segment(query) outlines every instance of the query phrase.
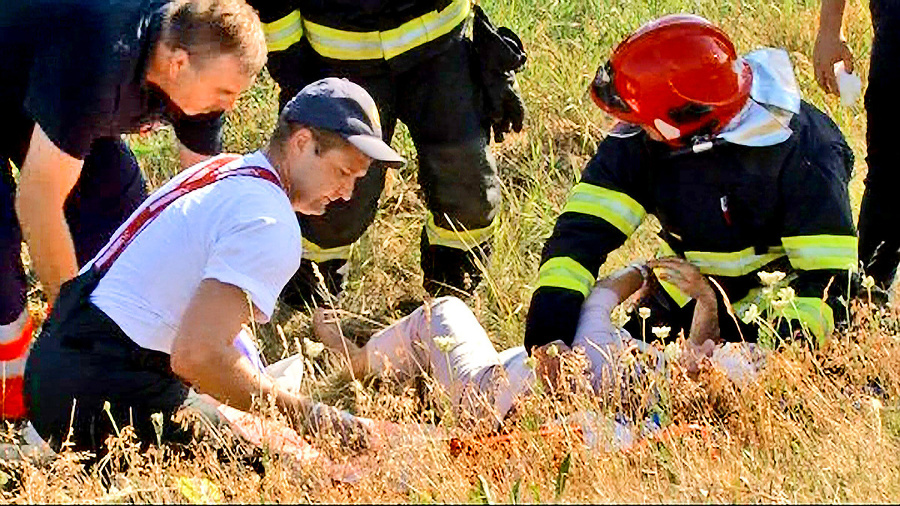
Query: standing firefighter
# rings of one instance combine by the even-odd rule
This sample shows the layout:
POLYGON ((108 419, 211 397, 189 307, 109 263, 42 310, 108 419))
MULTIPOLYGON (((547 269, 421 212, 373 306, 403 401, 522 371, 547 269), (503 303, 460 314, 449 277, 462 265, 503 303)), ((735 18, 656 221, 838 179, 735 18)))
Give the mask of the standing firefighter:
POLYGON ((28 243, 31 265, 52 305, 61 285, 102 247, 114 231, 147 195, 135 157, 119 135, 136 131, 163 120, 172 124, 179 140, 184 167, 220 150, 221 111, 230 108, 239 94, 250 85, 266 59, 264 35, 256 13, 241 0, 30 0, 4 0, 0 7, 0 111, 4 116, 0 132, 0 365, 5 373, 0 397, 3 417, 23 416, 21 377, 32 329, 25 309, 27 282, 21 259, 22 239, 28 243), (18 166, 18 178, 13 174, 12 165, 18 166))
MULTIPOLYGON (((421 258, 425 288, 432 294, 473 290, 481 278, 478 266, 489 254, 500 195, 499 182, 489 144, 491 127, 498 141, 509 130, 521 131, 525 108, 518 93, 513 72, 524 64, 525 56, 518 38, 506 28, 495 29, 476 6, 473 42, 463 36, 472 9, 471 0, 410 0, 402 2, 321 2, 305 0, 251 0, 264 23, 269 51, 269 71, 281 88, 281 103, 309 82, 330 75, 348 78, 364 87, 378 104, 385 141, 390 142, 398 119, 407 125, 419 157, 419 178, 429 213, 421 238, 421 258)), ((352 245, 373 221, 385 178, 385 167, 378 165, 359 183, 351 201, 332 204, 323 217, 298 215, 304 238, 303 264, 281 297, 294 307, 317 299, 311 262, 317 263, 331 292, 339 292, 352 245)))
MULTIPOLYGON (((768 301, 758 273, 778 270, 786 274, 780 296, 785 325, 820 339, 827 337, 844 311, 837 298, 848 286, 848 271, 856 266, 856 239, 846 187, 853 164, 852 153, 836 125, 817 109, 801 100, 787 53, 764 48, 739 58, 728 36, 703 18, 674 14, 646 24, 620 44, 592 82, 591 93, 597 105, 622 121, 601 144, 572 193, 544 249, 538 284, 528 315, 525 342, 528 349, 559 338, 571 344, 581 307, 607 255, 622 244, 649 212, 660 220, 665 254, 684 257, 721 286, 739 317, 755 304, 761 308, 768 301)), ((649 325, 668 325, 676 332, 690 329, 694 300, 666 284, 664 280, 639 303, 651 309, 649 325)), ((732 318, 720 291, 715 289, 721 337, 728 341, 757 339, 757 328, 732 318)), ((631 335, 642 336, 641 326, 630 327, 631 335)))

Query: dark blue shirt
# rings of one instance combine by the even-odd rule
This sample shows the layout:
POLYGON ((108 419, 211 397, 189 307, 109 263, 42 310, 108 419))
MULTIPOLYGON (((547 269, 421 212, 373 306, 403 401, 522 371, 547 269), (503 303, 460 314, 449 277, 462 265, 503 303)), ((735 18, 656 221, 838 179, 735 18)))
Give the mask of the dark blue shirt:
POLYGON ((59 148, 71 156, 82 159, 86 156, 94 139, 141 131, 141 127, 161 121, 171 123, 179 140, 188 148, 198 153, 215 154, 220 150, 222 113, 189 117, 171 103, 163 92, 144 80, 150 53, 159 36, 163 14, 168 0, 1 0, 0 5, 0 110, 9 121, 0 131, 7 138, 0 141, 0 156, 20 157, 19 146, 28 139, 35 122, 59 148))

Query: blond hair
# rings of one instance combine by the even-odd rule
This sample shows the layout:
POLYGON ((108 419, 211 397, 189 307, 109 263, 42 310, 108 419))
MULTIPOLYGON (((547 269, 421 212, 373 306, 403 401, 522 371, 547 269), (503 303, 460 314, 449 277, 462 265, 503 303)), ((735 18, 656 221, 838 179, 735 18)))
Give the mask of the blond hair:
POLYGON ((173 49, 184 49, 200 65, 213 58, 226 54, 237 56, 241 62, 242 70, 248 75, 256 75, 265 64, 267 51, 264 33, 258 16, 254 9, 243 0, 172 0, 164 17, 161 42, 173 49))

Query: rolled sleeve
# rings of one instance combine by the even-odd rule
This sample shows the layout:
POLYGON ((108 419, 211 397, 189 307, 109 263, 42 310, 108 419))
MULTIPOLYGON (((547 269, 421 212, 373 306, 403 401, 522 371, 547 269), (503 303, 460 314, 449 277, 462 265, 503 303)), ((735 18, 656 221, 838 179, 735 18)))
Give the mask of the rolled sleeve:
MULTIPOLYGON (((237 218, 237 222, 215 240, 209 260, 203 274, 203 279, 214 279, 237 287, 245 291, 254 305, 265 317, 264 322, 271 318, 277 298, 285 284, 299 267, 301 252, 299 228, 293 220, 289 222, 263 215, 250 218, 237 218)), ((253 209, 251 201, 246 208, 253 209)))

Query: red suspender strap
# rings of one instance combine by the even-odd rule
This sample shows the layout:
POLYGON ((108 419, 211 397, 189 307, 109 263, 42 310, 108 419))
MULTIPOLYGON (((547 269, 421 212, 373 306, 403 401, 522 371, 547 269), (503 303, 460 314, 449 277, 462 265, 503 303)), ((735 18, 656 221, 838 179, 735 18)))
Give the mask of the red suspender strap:
POLYGON ((133 217, 119 235, 111 239, 92 266, 104 273, 138 234, 170 204, 179 198, 191 192, 223 179, 234 176, 247 176, 265 179, 280 187, 281 183, 273 172, 261 167, 248 166, 223 169, 226 165, 239 159, 239 155, 220 155, 204 163, 174 188, 163 194, 158 195, 142 209, 140 213, 133 217))

